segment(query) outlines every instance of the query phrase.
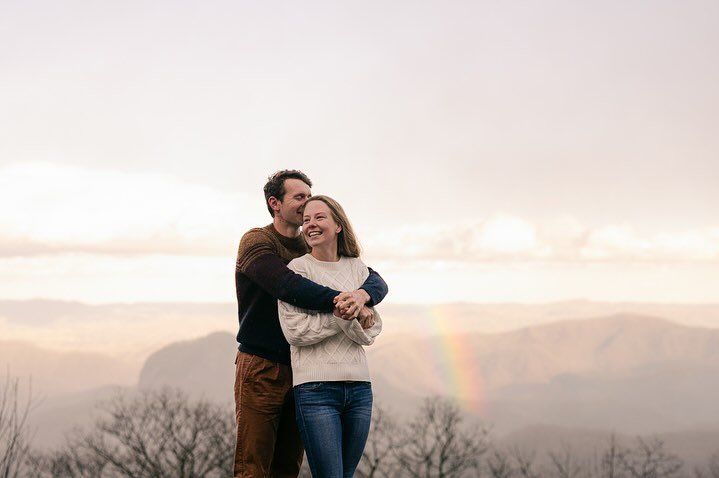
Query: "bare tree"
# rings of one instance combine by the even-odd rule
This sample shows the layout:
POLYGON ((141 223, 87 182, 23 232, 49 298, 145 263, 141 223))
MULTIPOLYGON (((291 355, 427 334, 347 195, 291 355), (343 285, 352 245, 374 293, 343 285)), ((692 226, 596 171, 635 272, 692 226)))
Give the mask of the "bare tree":
POLYGON ((490 452, 485 462, 488 474, 492 478, 510 478, 515 476, 515 470, 508 455, 502 451, 494 449, 490 452))
POLYGON ((528 450, 517 446, 513 446, 507 450, 498 448, 494 448, 488 453, 484 463, 484 468, 490 478, 541 478, 542 475, 536 463, 536 454, 534 450, 528 450))
POLYGON ((190 402, 185 394, 177 390, 165 389, 161 391, 148 391, 132 397, 120 395, 105 404, 103 416, 98 419, 93 430, 84 434, 78 431, 65 448, 53 454, 34 458, 39 476, 64 477, 124 477, 183 478, 216 477, 231 475, 234 444, 234 422, 231 411, 205 401, 190 402))
POLYGON ((401 474, 397 457, 397 453, 406 443, 409 438, 407 433, 403 433, 403 426, 379 405, 375 404, 373 411, 369 438, 359 465, 356 471, 356 475, 361 478, 395 478, 401 474))
POLYGON ((475 423, 464 427, 462 413, 455 403, 447 399, 435 397, 426 400, 415 418, 407 426, 408 439, 397 453, 397 459, 401 468, 413 477, 430 478, 451 478, 463 476, 471 470, 479 470, 480 460, 488 448, 488 431, 475 423))
MULTIPOLYGON (((544 476, 557 478, 682 478, 683 461, 665 449, 663 442, 656 438, 637 438, 635 446, 630 447, 622 446, 613 434, 606 448, 596 460, 581 461, 577 452, 566 446, 559 451, 547 452, 546 461, 541 459, 542 465, 537 465, 536 454, 533 450, 522 449, 515 446, 507 452, 496 449, 491 452, 486 460, 485 468, 491 478, 540 478, 544 476)), ((719 478, 719 454, 716 459, 710 463, 706 470, 696 470, 696 478, 719 478)))
POLYGON ((552 476, 556 476, 558 478, 579 478, 587 473, 586 467, 577 462, 576 455, 567 445, 559 452, 549 452, 549 456, 553 469, 552 476))
POLYGON ((28 398, 21 403, 20 394, 19 379, 10 377, 9 371, 0 390, 0 478, 16 478, 22 473, 29 450, 30 435, 27 420, 32 407, 32 391, 31 382, 28 382, 28 398))
POLYGON ((619 445, 615 434, 613 432, 610 437, 608 446, 601 455, 597 474, 603 478, 623 478, 624 474, 622 471, 621 460, 625 452, 619 445))
POLYGON ((62 450, 46 454, 38 453, 31 454, 28 459, 28 477, 33 478, 59 477, 68 478, 96 478, 106 476, 117 476, 107 471, 108 461, 87 448, 83 442, 83 437, 72 437, 62 450))
POLYGON ((679 477, 683 464, 682 460, 675 455, 665 450, 663 441, 657 438, 646 439, 639 437, 636 442, 636 446, 632 448, 620 450, 618 460, 623 471, 632 478, 666 478, 679 477))
POLYGON ((525 478, 540 478, 541 474, 537 469, 536 460, 535 462, 536 454, 534 451, 529 451, 521 449, 518 447, 514 447, 511 452, 511 456, 515 463, 518 476, 525 478))
POLYGON ((719 452, 711 457, 708 464, 705 468, 695 468, 695 478, 719 478, 719 452))

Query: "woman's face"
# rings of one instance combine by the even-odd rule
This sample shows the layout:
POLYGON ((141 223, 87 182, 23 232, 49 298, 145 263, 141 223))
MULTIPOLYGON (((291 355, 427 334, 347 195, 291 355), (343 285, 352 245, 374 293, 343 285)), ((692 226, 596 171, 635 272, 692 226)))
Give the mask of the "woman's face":
POLYGON ((337 237, 342 228, 334 220, 331 212, 328 206, 322 200, 308 201, 304 207, 302 231, 309 246, 313 248, 334 246, 336 251, 337 237))

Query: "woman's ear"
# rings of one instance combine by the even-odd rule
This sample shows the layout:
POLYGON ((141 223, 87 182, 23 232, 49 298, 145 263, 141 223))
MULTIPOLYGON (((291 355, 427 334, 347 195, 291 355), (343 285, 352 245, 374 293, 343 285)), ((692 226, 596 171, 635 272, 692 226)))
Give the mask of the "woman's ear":
POLYGON ((336 231, 337 235, 338 234, 342 231, 342 226, 340 225, 338 225, 336 231))

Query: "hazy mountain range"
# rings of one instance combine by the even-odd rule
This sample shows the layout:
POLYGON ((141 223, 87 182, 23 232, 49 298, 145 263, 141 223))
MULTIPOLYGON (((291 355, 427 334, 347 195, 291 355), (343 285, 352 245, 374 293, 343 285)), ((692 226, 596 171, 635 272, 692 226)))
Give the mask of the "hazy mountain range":
MULTIPOLYGON (((443 306, 428 310, 412 306, 380 309, 386 323, 412 321, 421 332, 413 335, 400 330, 383 335, 368 351, 377 402, 387 409, 409 412, 427 395, 442 394, 458 398, 468 413, 491 425, 497 435, 514 442, 530 441, 539 428, 558 443, 577 433, 589 440, 602 441, 610 430, 626 434, 661 432, 681 443, 681 437, 701 443, 707 449, 719 450, 719 329, 686 325, 711 321, 693 316, 699 310, 716 313, 718 306, 669 306, 675 321, 627 313, 575 320, 550 320, 547 314, 559 304, 539 306, 443 306), (519 322, 531 319, 536 324, 502 332, 480 332, 456 324, 477 322, 489 309, 519 322), (434 327, 456 319, 455 328, 434 327)), ((191 394, 225 402, 230 407, 236 345, 233 332, 224 331, 173 342, 145 355, 139 370, 124 358, 91 352, 58 352, 27 343, 0 339, 0 363, 8 363, 14 376, 31 375, 44 400, 35 411, 36 441, 42 446, 60 442, 63 430, 90 422, 92 404, 117 392, 111 385, 124 385, 129 389, 170 385, 182 388, 191 394)), ((191 310, 167 306, 168 317, 161 317, 161 305, 127 306, 136 316, 126 321, 120 338, 147 332, 159 324, 170 326, 175 318, 181 323, 191 316, 201 319, 235 313, 219 305, 210 313, 200 305, 191 310), (152 326, 139 319, 142 314, 152 326)), ((13 322, 45 332, 59 321, 58 315, 36 320, 28 313, 29 304, 22 304, 13 312, 6 302, 0 304, 0 328, 13 322)), ((122 314, 122 306, 114 306, 114 312, 103 317, 79 314, 74 323, 89 328, 115 323, 122 314)), ((569 310, 612 308, 612 304, 568 303, 569 310)), ((79 305, 75 312, 113 309, 79 305)), ((59 323, 72 324, 67 316, 59 323)), ((662 306, 646 305, 657 310, 662 306)))
MULTIPOLYGON (((216 331, 235 333, 237 328, 236 305, 232 303, 217 304, 177 303, 102 304, 97 305, 51 300, 0 301, 0 341, 25 341, 35 346, 61 351, 80 351, 111 356, 138 370, 151 353, 169 343, 197 338, 216 331)), ((459 303, 439 305, 419 305, 381 304, 379 308, 385 323, 383 337, 405 334, 417 336, 432 336, 440 334, 496 333, 568 319, 580 319, 625 314, 661 317, 683 325, 719 328, 719 304, 690 305, 684 304, 606 303, 578 300, 543 304, 473 304, 459 303)))
MULTIPOLYGON (((538 423, 595 428, 607 428, 627 433, 661 432, 719 423, 719 331, 678 325, 661 319, 623 315, 582 321, 565 321, 498 334, 482 334, 394 340, 367 349, 378 401, 389 405, 419 403, 423 397, 436 394, 453 396, 462 399, 469 409, 502 433, 538 423), (463 350, 459 357, 446 352, 451 346, 463 350)), ((163 348, 149 358, 142 369, 138 385, 143 388, 165 385, 178 386, 193 394, 220 400, 227 399, 232 381, 232 363, 227 352, 235 345, 232 334, 218 333, 204 338, 163 348)))

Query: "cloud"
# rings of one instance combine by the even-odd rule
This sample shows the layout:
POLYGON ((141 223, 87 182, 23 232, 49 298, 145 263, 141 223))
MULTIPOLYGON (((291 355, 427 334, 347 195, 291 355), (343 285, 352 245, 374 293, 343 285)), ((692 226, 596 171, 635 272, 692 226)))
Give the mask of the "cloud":
MULTIPOLYGON (((248 229, 269 222, 259 196, 226 192, 159 174, 93 170, 52 163, 26 163, 0 167, 0 257, 25 257, 82 253, 125 256, 155 255, 232 257, 239 237, 248 229)), ((538 222, 514 215, 499 213, 487 218, 476 218, 460 223, 429 222, 401 224, 375 232, 361 238, 369 257, 377 260, 473 262, 542 261, 558 262, 653 261, 719 261, 719 227, 649 233, 638 231, 630 224, 587 227, 574 217, 564 216, 538 222)))
POLYGON ((0 211, 0 256, 25 256, 79 252, 126 255, 133 254, 222 255, 236 244, 241 234, 250 227, 267 222, 267 215, 262 207, 261 198, 239 193, 227 193, 159 174, 89 170, 71 166, 47 163, 12 164, 0 169, 0 200, 4 206, 0 211))
POLYGON ((474 261, 520 258, 540 258, 548 256, 541 240, 537 226, 521 218, 504 215, 497 215, 487 220, 458 224, 445 224, 429 223, 399 226, 393 229, 378 232, 362 242, 373 257, 429 260, 474 261))
POLYGON ((719 260, 719 227, 672 232, 665 232, 649 236, 643 236, 639 234, 629 225, 603 227, 592 231, 588 235, 585 243, 580 251, 582 257, 586 259, 607 259, 620 260, 624 259, 647 260, 719 260))
POLYGON ((42 298, 65 300, 78 300, 91 303, 173 301, 203 302, 207 301, 230 302, 235 300, 234 275, 235 264, 233 256, 219 257, 153 255, 122 256, 101 254, 75 253, 50 256, 15 257, 0 257, 0 282, 3 286, 1 299, 19 299, 42 298))
POLYGON ((719 227, 645 234, 638 233, 631 225, 612 225, 594 228, 584 227, 576 219, 566 216, 561 216, 553 220, 537 223, 518 217, 502 214, 498 214, 487 219, 463 224, 430 224, 406 225, 374 234, 363 243, 374 258, 382 259, 460 261, 481 262, 512 261, 594 262, 601 261, 710 261, 719 260, 719 227))

